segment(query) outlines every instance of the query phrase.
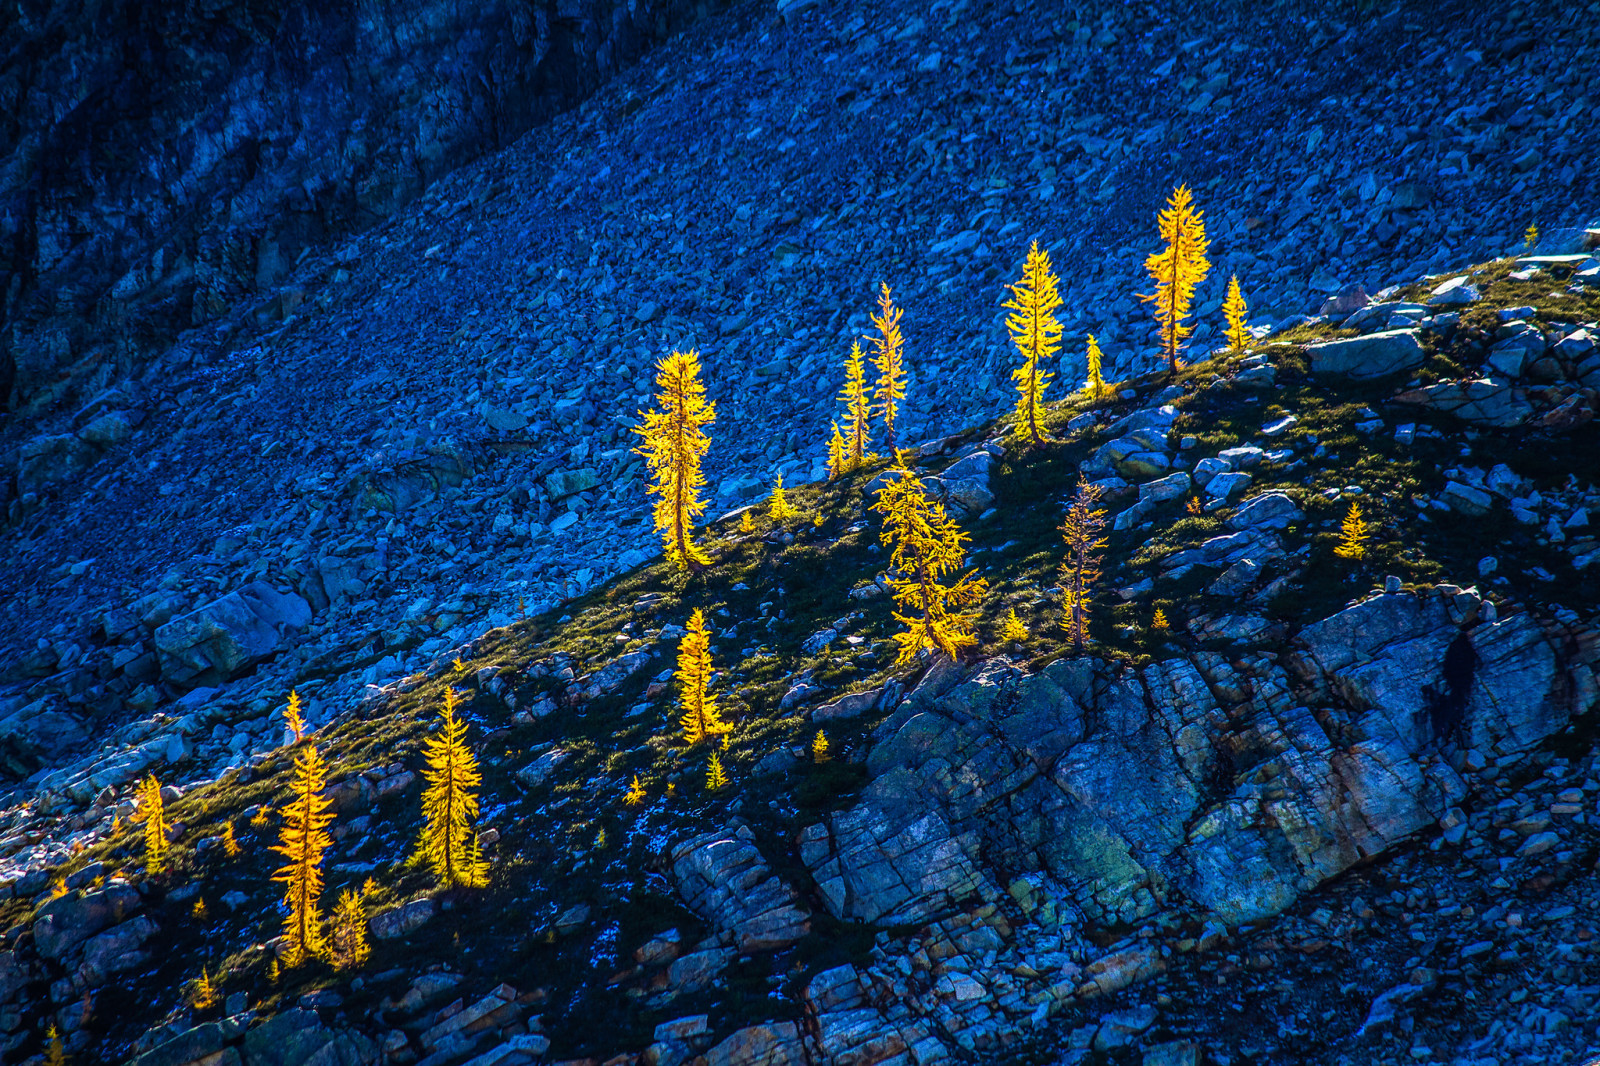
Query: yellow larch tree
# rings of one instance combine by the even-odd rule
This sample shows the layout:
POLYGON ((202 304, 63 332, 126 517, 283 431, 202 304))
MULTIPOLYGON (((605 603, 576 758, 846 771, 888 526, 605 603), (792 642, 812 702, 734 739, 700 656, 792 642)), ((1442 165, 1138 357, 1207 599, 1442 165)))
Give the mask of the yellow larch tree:
POLYGON ((1154 612, 1150 626, 1151 631, 1157 633, 1166 632, 1169 628, 1169 622, 1162 608, 1157 607, 1154 612))
POLYGON ((634 774, 629 787, 624 796, 624 802, 629 806, 638 806, 643 804, 647 798, 647 793, 637 774, 634 774))
POLYGON ((640 413, 641 425, 632 430, 644 440, 634 451, 645 458, 654 480, 647 491, 656 497, 653 512, 654 527, 661 533, 667 558, 681 569, 701 569, 711 560, 692 540, 693 522, 705 513, 706 505, 700 494, 706 483, 700 464, 710 442, 702 428, 715 420, 715 406, 706 400, 697 351, 686 352, 675 351, 660 361, 657 368, 657 409, 640 413))
POLYGON ((237 858, 242 850, 236 839, 233 821, 224 821, 221 837, 225 856, 231 859, 237 858))
POLYGON ((453 688, 446 688, 439 729, 423 742, 427 766, 422 772, 427 785, 422 799, 424 824, 418 848, 443 887, 481 887, 485 882, 484 872, 474 860, 469 843, 480 807, 476 792, 482 780, 476 761, 465 742, 467 723, 455 716, 461 698, 453 688))
POLYGON ((153 774, 147 776, 138 787, 138 804, 133 818, 145 824, 145 859, 147 872, 152 875, 160 874, 164 868, 168 846, 164 806, 160 784, 153 774))
POLYGON ((831 760, 830 746, 825 731, 818 730, 813 739, 811 749, 814 762, 818 764, 825 763, 831 760))
POLYGON ((1231 276, 1222 309, 1227 323, 1226 337, 1230 350, 1236 354, 1243 352, 1246 346, 1253 339, 1246 326, 1245 321, 1247 306, 1241 291, 1237 274, 1231 276))
POLYGON ((799 511, 788 502, 786 491, 782 482, 782 474, 776 476, 769 502, 769 518, 775 525, 791 520, 799 515, 799 511))
POLYGON ((715 698, 708 690, 712 669, 710 651, 710 636, 702 610, 696 609, 689 622, 679 650, 676 676, 680 686, 680 725, 684 732, 686 744, 692 745, 706 738, 729 733, 732 727, 720 717, 715 698))
POLYGON ((47 1026, 46 1035, 45 1066, 67 1066, 68 1058, 65 1052, 62 1039, 56 1026, 53 1022, 47 1026))
POLYGON ((283 713, 286 728, 293 733, 293 743, 298 744, 303 739, 306 731, 301 702, 297 691, 292 689, 283 713))
POLYGON ((192 982, 190 994, 190 1004, 195 1010, 202 1011, 208 1010, 217 1003, 218 997, 214 984, 209 977, 207 968, 203 966, 201 975, 192 982))
POLYGON ((872 338, 875 355, 873 362, 880 375, 872 395, 883 415, 885 430, 884 441, 889 448, 895 449, 897 441, 896 419, 899 403, 905 396, 904 340, 900 325, 903 309, 895 307, 891 298, 891 290, 885 282, 881 289, 878 304, 878 313, 872 316, 873 325, 878 329, 878 335, 872 338))
POLYGON ((1144 266, 1155 284, 1156 292, 1138 298, 1153 305, 1155 316, 1161 327, 1161 342, 1170 373, 1178 368, 1180 347, 1194 329, 1183 321, 1188 317, 1195 289, 1206 277, 1210 264, 1206 257, 1209 247, 1201 212, 1194 209, 1192 195, 1188 187, 1180 185, 1174 191, 1165 210, 1158 215, 1158 227, 1166 248, 1148 257, 1144 266))
POLYGON ((1102 353, 1094 334, 1087 334, 1087 377, 1085 387, 1089 394, 1091 402, 1099 402, 1107 388, 1102 373, 1102 353))
POLYGON ((755 532, 755 527, 751 510, 746 508, 741 515, 738 529, 741 534, 750 534, 755 532))
POLYGON ((348 887, 341 894, 333 910, 330 950, 330 960, 336 969, 343 970, 359 968, 371 954, 367 931, 366 918, 361 895, 348 887))
POLYGON ((324 948, 319 907, 323 884, 321 866, 323 854, 333 843, 325 828, 333 821, 330 798, 325 795, 327 767, 314 743, 302 747, 295 757, 292 782, 293 798, 283 808, 278 843, 270 849, 285 857, 286 863, 273 874, 273 880, 285 884, 284 900, 289 912, 284 925, 284 945, 280 953, 285 965, 294 968, 310 957, 322 955, 324 948))
POLYGON ((1525 253, 1531 254, 1535 249, 1539 239, 1539 230, 1536 223, 1530 223, 1524 234, 1524 247, 1525 253))
POLYGON ((832 430, 828 445, 827 471, 829 480, 836 479, 848 471, 850 463, 848 456, 848 447, 837 421, 833 421, 832 430))
POLYGON ((1011 608, 1003 622, 1001 635, 1002 643, 1021 643, 1027 641, 1030 635, 1027 626, 1018 618, 1015 608, 1011 608))
POLYGON ((1013 341, 1023 358, 1023 364, 1011 373, 1019 395, 1017 410, 1019 430, 1025 429, 1031 446, 1043 444, 1039 423, 1042 394, 1053 376, 1043 365, 1059 350, 1062 327, 1053 313, 1063 304, 1058 292, 1058 280, 1052 272, 1048 254, 1040 249, 1036 239, 1028 250, 1021 281, 1009 287, 1013 297, 1002 306, 1014 312, 1007 317, 1007 326, 1013 341))
POLYGON ((894 471, 897 476, 883 487, 871 509, 885 516, 880 542, 891 549, 889 585, 897 608, 893 617, 907 630, 893 635, 899 647, 896 665, 911 661, 924 647, 957 659, 962 649, 978 643, 973 631, 979 614, 974 608, 989 587, 983 579, 964 574, 948 585, 942 583, 963 566, 968 538, 948 516, 942 505, 929 499, 917 477, 903 466, 894 471))
POLYGON ((709 759, 706 781, 706 789, 713 792, 722 790, 730 783, 726 774, 718 753, 714 751, 709 759))
POLYGON ((851 472, 871 458, 869 447, 871 440, 870 424, 872 404, 865 378, 865 356, 858 341, 853 343, 845 365, 846 375, 845 384, 838 398, 845 405, 846 419, 841 436, 843 440, 843 473, 851 472))
POLYGON ((1092 589, 1101 576, 1101 552, 1108 542, 1102 535, 1107 524, 1106 512, 1098 506, 1101 494, 1099 486, 1081 480, 1060 527, 1067 550, 1059 575, 1064 602, 1064 612, 1061 625, 1075 648, 1082 648, 1087 641, 1092 589))
POLYGON ((1365 557, 1368 542, 1372 535, 1372 524, 1365 520, 1359 503, 1352 501, 1341 525, 1341 539, 1335 550, 1335 556, 1352 561, 1365 557))

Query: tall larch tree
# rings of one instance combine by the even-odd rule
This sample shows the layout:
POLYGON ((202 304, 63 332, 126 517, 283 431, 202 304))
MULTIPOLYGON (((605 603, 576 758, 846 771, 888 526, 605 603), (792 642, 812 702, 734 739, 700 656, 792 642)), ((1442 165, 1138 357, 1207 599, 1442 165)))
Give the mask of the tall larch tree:
POLYGON ((286 729, 293 734, 293 743, 297 744, 303 740, 306 732, 306 726, 303 714, 301 701, 296 690, 292 689, 283 713, 286 729))
POLYGON ((1013 312, 1007 319, 1008 330, 1023 359, 1022 365, 1011 373, 1019 395, 1017 410, 1019 429, 1024 429, 1032 446, 1043 444, 1039 421, 1042 395, 1053 375, 1043 365, 1059 350, 1062 327, 1053 312, 1063 304, 1058 292, 1058 280, 1052 272, 1049 257, 1034 240, 1031 245, 1024 265, 1022 278, 1018 284, 1009 286, 1012 296, 1003 306, 1013 312))
POLYGON ((333 926, 330 948, 330 960, 337 970, 358 969, 368 958, 370 951, 365 913, 361 894, 347 887, 341 894, 335 906, 332 918, 333 926))
POLYGON ((139 798, 135 818, 145 824, 145 859, 147 872, 152 875, 160 874, 164 869, 168 847, 167 830, 163 799, 159 782, 153 774, 147 776, 141 783, 138 790, 139 798))
POLYGON ((1357 560, 1365 557, 1368 543, 1372 535, 1372 524, 1365 520, 1359 503, 1352 501, 1341 524, 1341 539, 1335 550, 1335 555, 1340 558, 1350 560, 1357 560))
POLYGON ((419 849, 443 887, 481 887, 484 882, 483 871, 477 868, 469 845, 480 804, 476 792, 482 781, 476 760, 465 744, 466 723, 455 716, 461 695, 447 687, 438 730, 423 742, 427 766, 422 772, 427 785, 422 801, 424 822, 419 849))
POLYGON ((284 928, 285 942, 281 954, 285 965, 292 968, 324 952, 319 898, 323 887, 321 865, 324 852, 333 845, 326 828, 333 820, 330 798, 325 795, 327 768, 314 742, 300 748, 293 763, 292 800, 283 807, 279 842, 271 848, 287 860, 273 875, 273 880, 285 884, 284 901, 289 911, 284 928))
POLYGON ((1231 351, 1236 354, 1242 353, 1252 339, 1245 323, 1247 307, 1241 291, 1237 274, 1231 276, 1225 299, 1222 308, 1227 324, 1226 338, 1231 351))
POLYGON ((1091 402, 1099 402, 1107 388, 1102 373, 1102 353, 1094 334, 1088 334, 1086 355, 1087 363, 1087 377, 1085 387, 1089 394, 1091 402))
POLYGON ((899 647, 896 665, 911 661, 924 647, 956 659, 962 650, 978 643, 974 631, 979 613, 973 609, 988 589, 985 580, 964 574, 948 585, 943 582, 962 568, 968 538, 948 516, 942 505, 929 499, 917 477, 903 465, 881 491, 871 509, 885 516, 880 542, 891 549, 889 584, 896 604, 895 620, 907 629, 893 635, 899 647))
POLYGON ((706 505, 699 494, 706 484, 700 463, 711 443, 702 428, 715 420, 715 406, 706 400, 697 351, 673 352, 657 366, 657 410, 640 412, 641 424, 632 431, 644 439, 634 451, 646 459, 654 480, 648 491, 657 498, 653 511, 654 525, 661 534, 667 558, 682 569, 699 569, 711 563, 707 554, 692 541, 693 522, 705 513, 706 505))
POLYGON ((871 442, 870 423, 872 407, 865 375, 865 356, 858 341, 854 342, 845 366, 846 380, 838 399, 845 404, 846 418, 843 434, 845 465, 846 472, 856 469, 870 458, 869 446, 871 442))
POLYGON ((895 307, 892 301, 890 288, 883 283, 878 302, 878 313, 871 318, 879 334, 871 339, 875 350, 874 365, 879 373, 873 396, 883 414, 885 430, 884 441, 889 448, 894 449, 897 443, 896 420, 900 402, 905 396, 904 338, 899 325, 904 309, 895 307))
POLYGON ((1087 643, 1092 589, 1101 576, 1101 553, 1108 541, 1102 536, 1107 524, 1106 512, 1098 506, 1101 495, 1100 486, 1081 480, 1060 527, 1066 546, 1066 556, 1060 569, 1059 579, 1064 599, 1064 612, 1061 625, 1075 648, 1081 648, 1087 643))
POLYGON ((680 645, 676 677, 680 686, 680 725, 684 731, 685 743, 692 745, 708 737, 730 733, 732 726, 721 718, 715 696, 708 691, 712 670, 710 651, 710 635, 702 610, 696 609, 690 620, 680 645))
POLYGON ((1161 329, 1161 342, 1170 373, 1178 368, 1180 347, 1194 330, 1185 321, 1189 314, 1195 288, 1203 281, 1209 270, 1208 245, 1201 212, 1194 209, 1191 190, 1181 185, 1174 190, 1167 207, 1158 216, 1159 233, 1167 245, 1163 250, 1148 257, 1145 266, 1157 289, 1153 294, 1140 294, 1140 299, 1151 304, 1161 329))

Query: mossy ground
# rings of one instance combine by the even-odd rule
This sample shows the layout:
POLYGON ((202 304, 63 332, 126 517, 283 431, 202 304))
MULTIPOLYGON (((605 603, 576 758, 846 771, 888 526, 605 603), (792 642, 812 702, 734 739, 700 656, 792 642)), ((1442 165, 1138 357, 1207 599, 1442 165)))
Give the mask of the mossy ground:
MULTIPOLYGON (((207 967, 224 995, 241 990, 265 1014, 318 987, 338 987, 355 1018, 435 962, 464 974, 463 995, 481 994, 500 983, 548 991, 545 1025, 558 1056, 644 1045, 657 1021, 706 1010, 719 1030, 797 1010, 781 992, 815 970, 864 954, 875 930, 831 921, 813 898, 815 936, 785 953, 740 961, 720 987, 664 1004, 631 969, 633 948, 673 926, 690 945, 710 930, 675 902, 659 874, 667 841, 742 817, 784 878, 807 893, 813 888, 792 847, 795 831, 848 802, 866 778, 860 759, 878 715, 829 726, 833 762, 812 764, 806 707, 780 710, 783 694, 804 674, 830 697, 915 673, 895 664, 889 599, 849 597, 881 571, 887 556, 863 492, 886 465, 881 461, 848 477, 789 491, 800 518, 745 536, 730 517, 701 531, 715 565, 687 576, 657 561, 536 618, 490 633, 475 643, 465 670, 443 667, 369 714, 343 718, 313 736, 339 779, 393 763, 420 772, 420 747, 449 684, 461 689, 484 774, 482 824, 500 830, 490 887, 441 895, 446 911, 406 938, 375 944, 361 990, 317 961, 268 981, 269 939, 278 933, 276 818, 254 827, 247 814, 286 801, 291 749, 180 798, 167 815, 183 827, 170 871, 150 880, 149 909, 161 925, 154 971, 131 990, 99 994, 90 1025, 112 1061, 153 1021, 179 1011, 185 983, 207 967), (733 787, 712 796, 702 786, 710 747, 679 744, 673 686, 647 699, 644 689, 674 662, 677 641, 658 638, 662 625, 682 625, 696 607, 705 610, 713 635, 714 689, 735 726, 721 755, 733 787), (583 677, 625 652, 647 649, 654 659, 618 691, 522 724, 476 680, 489 667, 512 680, 519 707, 561 692, 564 683, 528 668, 561 659, 583 677), (549 783, 528 789, 514 774, 552 744, 568 753, 549 783), (244 854, 195 848, 233 820, 244 854), (593 909, 581 929, 558 936, 554 919, 579 902, 593 909), (808 637, 849 616, 840 636, 816 653, 801 649, 808 637), (758 774, 756 764, 781 748, 794 753, 789 769, 758 774), (650 798, 636 809, 621 800, 635 774, 650 798), (220 902, 232 890, 248 897, 235 911, 220 902), (191 917, 195 899, 207 901, 204 921, 191 917)), ((991 513, 962 524, 971 537, 971 562, 989 583, 976 655, 1010 654, 1040 662, 1064 653, 1052 589, 1062 555, 1057 526, 1080 464, 1107 438, 1101 427, 1174 383, 1184 388, 1176 434, 1196 437, 1193 457, 1262 438, 1261 426, 1289 413, 1298 423, 1266 446, 1292 450, 1290 458, 1257 467, 1249 493, 1287 491, 1306 514, 1281 536, 1294 564, 1286 587, 1258 610, 1270 620, 1298 624, 1325 616, 1395 574, 1410 587, 1477 582, 1480 557, 1502 556, 1495 595, 1592 614, 1600 597, 1600 567, 1584 572, 1500 507, 1478 520, 1418 508, 1416 501, 1440 491, 1446 467, 1505 463, 1546 491, 1565 487, 1576 456, 1600 454, 1600 430, 1591 424, 1567 435, 1466 430, 1449 418, 1383 406, 1403 380, 1358 384, 1310 377, 1302 344, 1331 331, 1302 327, 1262 347, 1277 367, 1277 387, 1263 391, 1234 384, 1232 354, 1114 386, 1096 427, 1071 433, 1067 422, 1092 407, 1083 393, 1048 405, 1045 447, 1027 448, 1006 432, 991 513), (1367 558, 1352 563, 1333 556, 1339 524, 1354 499, 1378 528, 1367 558), (1023 648, 1001 646, 999 625, 1011 608, 1032 632, 1023 648), (1441 433, 1398 444, 1396 422, 1436 426, 1441 433), (1359 430, 1368 409, 1386 417, 1375 433, 1359 430)), ((1215 570, 1161 580, 1163 558, 1224 532, 1229 509, 1192 515, 1181 498, 1157 507, 1148 527, 1111 533, 1092 629, 1095 654, 1141 661, 1196 644, 1187 631, 1197 618, 1241 609, 1204 591, 1215 570), (1152 593, 1125 602, 1111 591, 1153 577, 1152 593), (1172 624, 1165 634, 1148 629, 1157 606, 1172 624)), ((342 838, 328 859, 328 904, 338 889, 374 879, 373 911, 434 890, 429 871, 409 860, 419 828, 419 791, 415 787, 376 804, 366 829, 342 838), (339 871, 347 863, 375 863, 373 871, 339 871)), ((1538 304, 1538 321, 1576 321, 1600 316, 1600 297, 1551 291, 1551 282, 1511 282, 1508 260, 1476 271, 1485 301, 1463 317, 1463 329, 1487 329, 1495 307, 1538 304)), ((76 857, 143 877, 138 825, 76 857)), ((1461 374, 1461 350, 1438 349, 1420 376, 1461 374)), ((957 451, 996 430, 967 433, 918 470, 935 473, 957 451)), ((22 904, 4 909, 9 924, 23 919, 22 904)))

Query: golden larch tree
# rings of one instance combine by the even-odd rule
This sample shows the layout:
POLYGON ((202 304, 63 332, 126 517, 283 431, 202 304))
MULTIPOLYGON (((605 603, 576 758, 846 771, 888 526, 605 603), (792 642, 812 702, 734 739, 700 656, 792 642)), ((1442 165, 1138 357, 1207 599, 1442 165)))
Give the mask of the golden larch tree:
POLYGON ((730 783, 726 774, 718 752, 713 752, 709 760, 706 781, 706 789, 713 792, 722 790, 730 783))
POLYGON ((702 427, 715 421, 715 406, 706 400, 697 351, 673 352, 657 366, 657 409, 640 413, 641 425, 632 430, 644 440, 634 451, 645 458, 654 480, 648 491, 657 498, 653 511, 654 526, 661 533, 667 558, 681 569, 699 569, 711 563, 709 557, 691 539, 694 522, 707 508, 700 491, 706 486, 700 463, 710 443, 702 427))
POLYGON ((789 503, 782 479, 782 474, 776 476, 769 502, 769 519, 776 524, 788 521, 798 516, 800 512, 789 503))
POLYGON ((634 774, 629 787, 624 796, 624 802, 629 806, 638 806, 643 804, 647 798, 647 793, 637 774, 634 774))
POLYGON ((424 750, 427 766, 422 772, 427 785, 422 801, 424 824, 418 848, 443 887, 481 887, 485 882, 481 870, 476 869, 469 847, 473 823, 480 811, 476 791, 482 780, 476 761, 465 742, 467 723, 455 715, 461 696, 452 688, 446 688, 439 730, 424 740, 424 750))
POLYGON ((979 615, 974 608, 988 588, 985 580, 964 574, 947 586, 942 582, 962 568, 968 539, 937 502, 929 499, 917 477, 903 466, 894 471, 898 476, 883 487, 871 509, 885 516, 880 542, 891 549, 889 585, 897 608, 893 617, 907 630, 893 635, 899 647, 896 665, 911 661, 924 647, 957 659, 962 649, 978 643, 973 631, 979 615))
POLYGON ((1245 324, 1247 306, 1241 292, 1237 274, 1231 276, 1222 309, 1227 323, 1226 340, 1233 353, 1242 353, 1247 345, 1253 339, 1245 324))
POLYGON ((293 735, 293 743, 298 744, 304 737, 306 731, 301 702, 297 691, 292 689, 283 713, 286 727, 293 735))
POLYGON ((216 1005, 218 998, 214 983, 209 977, 207 968, 203 966, 201 975, 192 982, 190 994, 190 1004, 195 1010, 204 1011, 216 1005))
POLYGON ((1064 600, 1064 612, 1061 624, 1075 648, 1082 648, 1087 641, 1092 589, 1101 576, 1101 552, 1108 542, 1102 535, 1107 525, 1106 513, 1098 505, 1101 495, 1099 486, 1081 480, 1060 527, 1066 546, 1066 556, 1060 569, 1059 578, 1064 600))
POLYGON ((1524 251, 1531 254, 1534 251, 1539 239, 1539 230, 1536 223, 1530 223, 1524 234, 1524 251))
POLYGON ((370 953, 365 912, 360 894, 347 887, 341 894, 333 910, 330 950, 330 960, 337 970, 355 969, 364 964, 370 953))
POLYGON ((1053 313, 1063 304, 1058 292, 1058 280, 1052 272, 1049 257, 1034 240, 1029 248, 1019 284, 1009 286, 1012 296, 1003 306, 1013 312, 1007 319, 1008 330, 1023 359, 1022 365, 1011 373, 1019 395, 1017 414, 1020 429, 1025 429, 1031 445, 1037 446, 1043 443, 1039 422, 1042 396, 1053 375, 1045 369, 1045 363, 1059 351, 1062 327, 1053 313))
POLYGON ((722 719, 717 708, 716 697, 708 691, 712 670, 710 651, 710 635, 702 610, 696 609, 689 622, 679 650, 676 676, 680 686, 680 725, 684 731, 686 744, 692 745, 708 737, 730 733, 732 726, 722 719))
POLYGON ((1001 635, 1002 643, 1021 643, 1027 641, 1029 637, 1029 631, 1027 627, 1018 617, 1015 608, 1011 608, 1003 622, 1001 635))
POLYGON ((1166 632, 1169 628, 1169 622, 1162 608, 1157 607, 1154 612, 1150 626, 1151 631, 1157 633, 1166 632))
POLYGON ((283 809, 278 843, 271 848, 288 861, 273 874, 273 880, 285 884, 284 901, 289 910, 284 929, 284 946, 280 953, 286 966, 295 967, 310 957, 322 955, 324 949, 319 906, 323 884, 321 866, 323 854, 333 843, 325 828, 335 819, 330 809, 332 802, 325 794, 327 767, 314 743, 303 746, 295 757, 292 782, 293 798, 283 809))
POLYGON ((1180 347, 1194 329, 1183 321, 1188 317, 1195 289, 1206 277, 1210 264, 1206 257, 1209 247, 1201 212, 1194 209, 1192 195, 1187 187, 1181 185, 1174 190, 1167 207, 1157 216, 1160 235, 1167 245, 1163 250, 1148 257, 1145 266, 1156 287, 1156 292, 1138 297, 1153 306, 1155 316, 1161 327, 1161 342, 1170 373, 1178 368, 1180 347))
POLYGON ((1365 520, 1359 503, 1352 501, 1341 525, 1341 539, 1335 550, 1335 556, 1352 561, 1365 557, 1368 543, 1372 535, 1372 524, 1365 520))
POLYGON ((65 1052, 62 1039, 56 1026, 53 1022, 48 1025, 46 1032, 45 1066, 67 1066, 68 1058, 65 1052))
POLYGON ((836 479, 848 471, 850 464, 848 457, 848 447, 837 421, 833 421, 828 446, 827 470, 829 480, 836 479))
POLYGON ((1089 394, 1091 402, 1099 402, 1107 388, 1102 373, 1102 353, 1094 334, 1087 334, 1087 377, 1085 387, 1089 394))
POLYGON ((865 356, 858 341, 853 343, 845 368, 846 380, 838 399, 845 404, 846 419, 842 434, 845 460, 842 471, 848 473, 870 459, 869 446, 871 442, 870 423, 872 406, 865 378, 865 356))
POLYGON ((141 783, 138 789, 139 800, 134 817, 145 824, 145 859, 147 872, 151 875, 159 874, 164 869, 168 847, 167 830, 161 787, 154 774, 147 776, 141 783))
POLYGON ((231 859, 237 858, 242 850, 236 839, 233 821, 224 821, 222 835, 222 844, 226 857, 231 859))
POLYGON ((904 310, 894 306, 888 285, 883 283, 878 302, 878 313, 871 317, 879 335, 871 339, 875 350, 874 365, 880 374, 873 395, 883 415, 885 430, 884 441, 889 448, 895 449, 897 440, 896 419, 899 403, 905 396, 904 338, 899 324, 904 310))
POLYGON ((825 763, 831 760, 830 746, 825 731, 819 729, 813 739, 811 747, 814 762, 818 764, 825 763))

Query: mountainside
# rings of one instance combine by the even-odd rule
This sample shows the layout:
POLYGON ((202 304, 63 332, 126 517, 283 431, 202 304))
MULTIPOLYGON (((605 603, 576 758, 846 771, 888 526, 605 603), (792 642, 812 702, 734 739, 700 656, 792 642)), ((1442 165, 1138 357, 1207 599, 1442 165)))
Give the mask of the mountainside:
MULTIPOLYGON (((1505 10, 1418 4, 1369 13, 1208 5, 1180 24, 1124 7, 1042 12, 1028 5, 842 6, 735 3, 669 37, 573 111, 434 183, 376 226, 338 209, 285 268, 210 308, 215 318, 127 359, 41 364, 0 437, 7 483, 0 687, 0 1044, 8 1062, 43 1055, 51 1024, 76 1063, 712 1063, 1574 1061, 1600 1052, 1595 944, 1600 520, 1600 238, 1585 182, 1597 5, 1505 10), (896 667, 877 495, 887 464, 825 480, 826 437, 851 340, 864 334, 880 283, 907 309, 906 459, 972 540, 967 558, 988 581, 975 650, 896 667), (357 972, 279 964, 278 840, 297 751, 281 713, 293 689, 331 773, 327 894, 360 889, 375 952, 357 972), (711 398, 709 569, 686 577, 662 560, 632 430, 666 351, 699 349, 711 398), (420 861, 422 753, 451 687, 485 775, 479 828, 489 885, 441 890, 420 861), (1065 336, 1038 449, 1017 437, 1002 303, 1035 236, 1060 270, 1065 336), (1176 183, 1193 186, 1212 244, 1186 368, 1160 373, 1143 259, 1160 248, 1153 216, 1176 183), (1061 510, 1081 481, 1098 483, 1113 521, 1086 652, 1060 632, 1061 510), (713 689, 733 726, 725 746, 680 743, 674 661, 696 608, 711 622, 713 689), (135 786, 150 773, 165 787, 170 868, 147 872, 135 786), (1252 310, 1245 352, 1220 348, 1222 288, 1236 273, 1252 310), (1364 558, 1335 553, 1353 504, 1376 526, 1364 558), (1107 396, 1080 391, 1088 333, 1106 350, 1107 396), (801 516, 775 528, 761 499, 780 473, 801 516), (713 751, 732 783, 705 787, 713 751), (192 1006, 202 971, 218 1002, 192 1006), (1031 635, 1001 636, 1011 610, 1031 635)), ((56 304, 90 347, 125 337, 123 319, 56 304)), ((459 20, 502 16, 423 4, 410 11, 449 50, 459 20)), ((260 46, 279 62, 311 47, 294 35, 260 46)), ((42 344, 43 319, 11 319, 11 338, 42 344)), ((223 231, 191 219, 179 243, 223 231)), ((311 99, 286 73, 279 102, 311 99)))

